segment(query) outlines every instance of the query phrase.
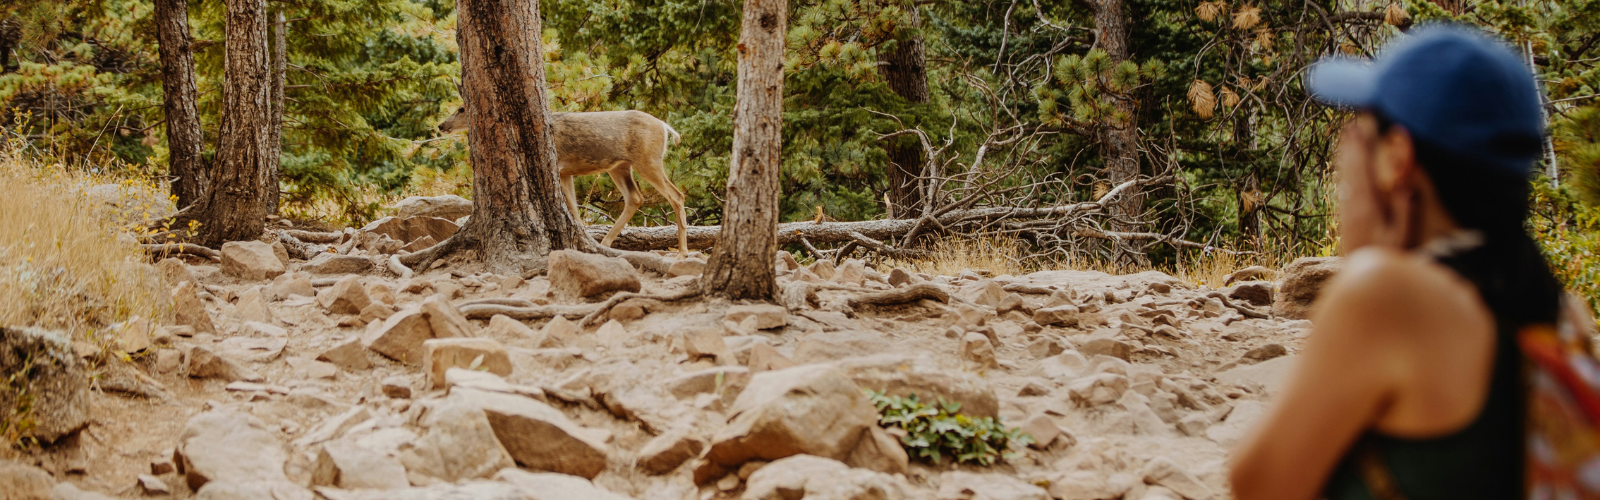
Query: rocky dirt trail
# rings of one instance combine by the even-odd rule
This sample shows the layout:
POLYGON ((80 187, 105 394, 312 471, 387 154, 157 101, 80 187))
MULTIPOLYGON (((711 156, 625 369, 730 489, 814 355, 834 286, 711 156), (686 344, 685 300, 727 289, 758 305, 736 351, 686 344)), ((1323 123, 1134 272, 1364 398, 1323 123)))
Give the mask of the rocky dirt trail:
MULTIPOLYGON (((1225 479, 1229 449, 1261 414, 1311 326, 1300 316, 1336 261, 1305 260, 1283 271, 1278 282, 1256 281, 1266 270, 1245 270, 1240 283, 1223 289, 1197 287, 1156 271, 1117 277, 1097 272, 1049 271, 1020 276, 932 276, 872 267, 859 260, 803 266, 780 258, 784 305, 627 299, 583 322, 609 295, 632 292, 666 295, 694 287, 702 256, 674 263, 666 274, 637 270, 624 259, 565 253, 552 256, 550 273, 530 278, 485 274, 456 262, 401 278, 384 266, 385 256, 424 238, 443 239, 455 228, 450 220, 414 214, 346 233, 309 261, 289 258, 282 245, 231 242, 217 260, 168 258, 155 264, 175 299, 170 325, 136 319, 109 332, 132 363, 115 363, 47 424, 63 427, 57 443, 25 457, 38 468, 9 465, 0 475, 12 498, 174 497, 224 499, 737 499, 1218 499, 1230 497, 1225 479), (989 468, 910 460, 893 433, 882 428, 863 389, 958 402, 969 416, 995 416, 1031 435, 1037 442, 989 468)), ((66 356, 83 355, 44 332, 18 330, 6 338, 37 338, 66 356)))

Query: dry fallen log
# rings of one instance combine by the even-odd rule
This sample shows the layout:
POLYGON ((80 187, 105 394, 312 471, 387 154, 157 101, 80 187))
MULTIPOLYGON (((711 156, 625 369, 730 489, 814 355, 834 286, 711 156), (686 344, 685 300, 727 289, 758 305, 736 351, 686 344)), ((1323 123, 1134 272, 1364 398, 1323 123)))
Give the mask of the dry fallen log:
POLYGON ((331 244, 339 243, 343 240, 344 232, 316 232, 300 230, 283 230, 282 232, 299 240, 310 243, 331 244))
POLYGON ((279 242, 283 244, 290 257, 302 260, 310 260, 325 250, 315 245, 305 242, 290 233, 286 230, 273 231, 277 237, 279 242))
POLYGON ((221 261, 221 252, 203 246, 186 243, 169 243, 165 244, 143 244, 139 246, 154 257, 161 258, 179 254, 199 256, 215 261, 221 261))
POLYGON ((905 304, 926 299, 934 300, 946 304, 950 299, 949 294, 939 286, 927 283, 923 283, 902 288, 854 296, 848 300, 848 305, 854 309, 866 305, 880 306, 905 304))
POLYGON ((496 315, 503 315, 519 320, 549 319, 559 316, 569 319, 581 319, 593 313, 601 307, 596 304, 572 305, 557 305, 522 307, 491 303, 478 303, 458 307, 463 315, 469 319, 489 319, 496 315))

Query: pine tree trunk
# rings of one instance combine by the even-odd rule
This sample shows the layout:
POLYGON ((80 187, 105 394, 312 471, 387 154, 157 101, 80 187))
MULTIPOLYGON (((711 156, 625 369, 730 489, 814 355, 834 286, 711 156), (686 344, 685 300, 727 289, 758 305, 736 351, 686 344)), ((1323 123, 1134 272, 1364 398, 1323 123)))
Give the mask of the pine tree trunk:
POLYGON ((723 229, 701 280, 704 293, 735 299, 771 300, 776 290, 775 260, 780 186, 781 149, 781 121, 787 13, 787 0, 745 0, 739 44, 737 100, 734 112, 733 154, 724 207, 723 229))
POLYGON ((271 99, 272 109, 268 116, 270 123, 270 137, 268 143, 271 148, 268 158, 268 168, 264 174, 263 182, 266 213, 270 215, 278 212, 280 201, 280 169, 282 146, 282 129, 284 113, 284 91, 286 79, 286 41, 287 23, 281 10, 274 14, 272 53, 272 94, 271 99))
POLYGON ((601 249, 568 212, 559 184, 551 133, 551 126, 538 0, 460 0, 458 4, 458 34, 463 74, 462 87, 472 125, 469 143, 473 174, 474 202, 472 216, 456 235, 431 248, 401 258, 403 264, 421 267, 444 255, 460 250, 475 250, 490 273, 527 275, 544 269, 550 250, 571 249, 593 252, 601 249))
MULTIPOLYGON (((909 218, 921 215, 926 196, 924 183, 917 181, 919 177, 926 175, 924 151, 919 141, 915 137, 903 136, 891 139, 886 151, 890 163, 888 175, 891 218, 909 218)), ((911 104, 926 104, 929 99, 926 69, 926 56, 922 36, 905 37, 898 42, 895 49, 883 57, 884 77, 890 89, 911 104)), ((920 14, 914 9, 912 15, 912 27, 920 26, 920 14)))
MULTIPOLYGON (((1123 98, 1106 93, 1104 99, 1108 100, 1117 112, 1128 118, 1120 123, 1108 123, 1104 130, 1103 153, 1110 184, 1117 185, 1137 177, 1140 172, 1138 153, 1137 110, 1131 99, 1123 98)), ((1093 21, 1098 32, 1098 43, 1109 55, 1113 65, 1130 59, 1127 21, 1122 0, 1095 0, 1093 21)), ((1127 221, 1135 219, 1142 213, 1143 197, 1135 185, 1118 199, 1111 202, 1110 213, 1113 217, 1127 221)), ((1134 230, 1137 226, 1117 223, 1118 231, 1134 230)))
POLYGON ((269 19, 264 0, 226 0, 225 77, 221 128, 210 188, 203 196, 195 213, 187 217, 200 223, 198 242, 208 246, 218 246, 229 241, 250 240, 260 237, 264 231, 265 208, 263 183, 273 149, 270 143, 271 83, 268 37, 269 19))
POLYGON ((204 164, 201 125, 197 111, 197 95, 186 0, 155 0, 155 13, 161 62, 164 107, 169 151, 170 173, 173 177, 170 193, 177 198, 177 207, 186 207, 200 200, 207 188, 209 175, 204 164))

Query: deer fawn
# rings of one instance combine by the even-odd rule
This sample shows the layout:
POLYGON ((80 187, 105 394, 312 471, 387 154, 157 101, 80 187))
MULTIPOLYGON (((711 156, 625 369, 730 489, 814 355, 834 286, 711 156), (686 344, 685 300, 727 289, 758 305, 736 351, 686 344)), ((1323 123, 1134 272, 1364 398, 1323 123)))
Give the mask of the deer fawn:
MULTIPOLYGON (((676 145, 681 136, 664 121, 640 110, 596 112, 553 112, 552 133, 557 165, 568 206, 574 216, 578 215, 573 177, 606 172, 622 192, 625 205, 614 226, 600 244, 610 246, 640 206, 643 193, 631 174, 635 172, 655 187, 675 210, 680 257, 687 254, 685 194, 670 181, 663 167, 669 139, 676 145)), ((462 107, 438 125, 438 129, 445 134, 468 130, 471 123, 462 107)))

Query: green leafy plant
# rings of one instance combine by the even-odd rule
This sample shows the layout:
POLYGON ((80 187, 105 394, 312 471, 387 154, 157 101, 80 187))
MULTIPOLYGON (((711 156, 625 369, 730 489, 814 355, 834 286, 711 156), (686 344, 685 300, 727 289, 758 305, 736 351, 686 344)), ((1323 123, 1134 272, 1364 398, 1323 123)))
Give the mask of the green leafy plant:
POLYGON ((892 396, 885 393, 866 390, 867 394, 879 412, 881 425, 897 428, 904 431, 900 438, 902 444, 911 455, 938 464, 947 454, 958 462, 991 465, 1000 459, 1015 456, 1009 450, 1034 442, 1033 438, 1016 428, 1008 428, 992 417, 973 418, 959 413, 961 404, 938 399, 937 404, 926 404, 918 400, 915 394, 906 397, 892 396))

